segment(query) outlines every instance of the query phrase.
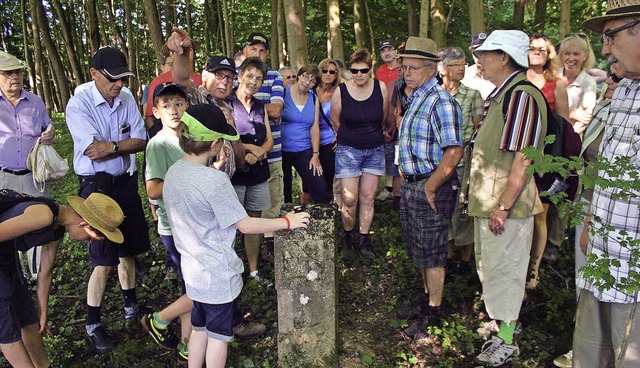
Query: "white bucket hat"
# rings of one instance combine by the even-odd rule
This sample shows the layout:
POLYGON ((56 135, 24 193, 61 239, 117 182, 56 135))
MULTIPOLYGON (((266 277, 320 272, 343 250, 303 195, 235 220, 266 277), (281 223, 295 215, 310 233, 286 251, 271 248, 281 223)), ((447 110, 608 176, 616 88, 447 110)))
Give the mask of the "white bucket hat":
POLYGON ((529 38, 524 32, 517 30, 495 30, 487 37, 483 44, 472 52, 478 57, 477 53, 485 51, 495 51, 499 50, 508 54, 515 63, 524 68, 528 68, 529 66, 528 60, 529 38))

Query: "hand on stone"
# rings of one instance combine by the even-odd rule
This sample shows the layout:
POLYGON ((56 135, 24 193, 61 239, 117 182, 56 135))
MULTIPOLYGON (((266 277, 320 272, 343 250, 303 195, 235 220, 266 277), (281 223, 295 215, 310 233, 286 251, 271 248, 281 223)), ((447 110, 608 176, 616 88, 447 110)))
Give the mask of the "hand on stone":
POLYGON ((310 222, 310 214, 306 212, 301 212, 297 213, 293 212, 290 212, 284 216, 289 220, 291 230, 299 228, 307 228, 310 222))

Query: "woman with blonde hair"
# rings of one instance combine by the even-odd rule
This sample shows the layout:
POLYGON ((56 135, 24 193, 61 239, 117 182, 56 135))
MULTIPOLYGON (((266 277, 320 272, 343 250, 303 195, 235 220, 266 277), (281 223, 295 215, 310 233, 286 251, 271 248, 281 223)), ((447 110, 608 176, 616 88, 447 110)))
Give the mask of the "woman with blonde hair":
POLYGON ((595 55, 585 34, 571 34, 566 37, 560 42, 559 51, 560 58, 555 62, 561 66, 558 76, 567 86, 567 92, 569 104, 569 122, 574 126, 574 130, 581 136, 591 120, 593 110, 596 104, 597 86, 595 80, 585 71, 595 65, 595 55))

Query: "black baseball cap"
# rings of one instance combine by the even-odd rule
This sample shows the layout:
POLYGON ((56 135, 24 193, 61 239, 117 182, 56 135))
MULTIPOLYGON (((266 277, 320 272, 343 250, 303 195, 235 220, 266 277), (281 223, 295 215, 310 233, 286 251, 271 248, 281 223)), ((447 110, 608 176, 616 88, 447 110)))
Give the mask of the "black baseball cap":
POLYGON ((176 84, 171 82, 166 82, 160 84, 156 86, 153 93, 153 97, 157 97, 161 95, 166 94, 171 92, 179 94, 181 96, 186 99, 187 95, 183 88, 176 84))
POLYGON ((213 56, 208 62, 205 68, 206 71, 210 72, 214 72, 221 69, 226 69, 236 73, 236 68, 234 60, 225 56, 219 55, 217 56, 213 56))
POLYGON ((245 46, 250 45, 257 43, 261 43, 263 45, 268 49, 266 50, 270 50, 268 38, 262 33, 256 32, 250 34, 245 45, 245 46))
POLYGON ((99 70, 106 76, 114 80, 122 78, 126 76, 135 76, 128 67, 125 56, 122 52, 112 47, 101 47, 94 55, 90 66, 95 69, 99 70))
POLYGON ((386 47, 390 47, 395 49, 395 43, 391 40, 383 40, 380 44, 379 49, 380 51, 386 47))

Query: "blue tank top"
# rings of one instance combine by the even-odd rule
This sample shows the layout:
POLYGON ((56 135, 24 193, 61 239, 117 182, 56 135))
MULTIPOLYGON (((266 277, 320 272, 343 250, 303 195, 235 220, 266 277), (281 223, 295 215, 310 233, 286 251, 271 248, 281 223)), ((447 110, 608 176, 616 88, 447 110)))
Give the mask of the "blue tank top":
POLYGON ((285 96, 284 106, 280 125, 282 149, 283 152, 299 152, 312 148, 311 142, 310 129, 314 121, 315 115, 315 99, 311 92, 309 92, 303 108, 301 112, 293 100, 289 87, 288 86, 285 96))
POLYGON ((332 144, 335 138, 335 133, 330 125, 330 121, 326 121, 331 118, 330 117, 331 102, 330 99, 327 103, 321 104, 321 108, 324 115, 320 114, 319 120, 320 132, 320 145, 323 146, 327 145, 332 144))
POLYGON ((366 100, 362 101, 355 100, 349 93, 345 83, 340 85, 342 109, 340 119, 340 126, 337 136, 337 140, 339 144, 353 147, 359 149, 369 149, 381 146, 384 142, 384 138, 382 129, 383 113, 383 97, 381 91, 379 80, 374 80, 374 87, 372 93, 366 100))

